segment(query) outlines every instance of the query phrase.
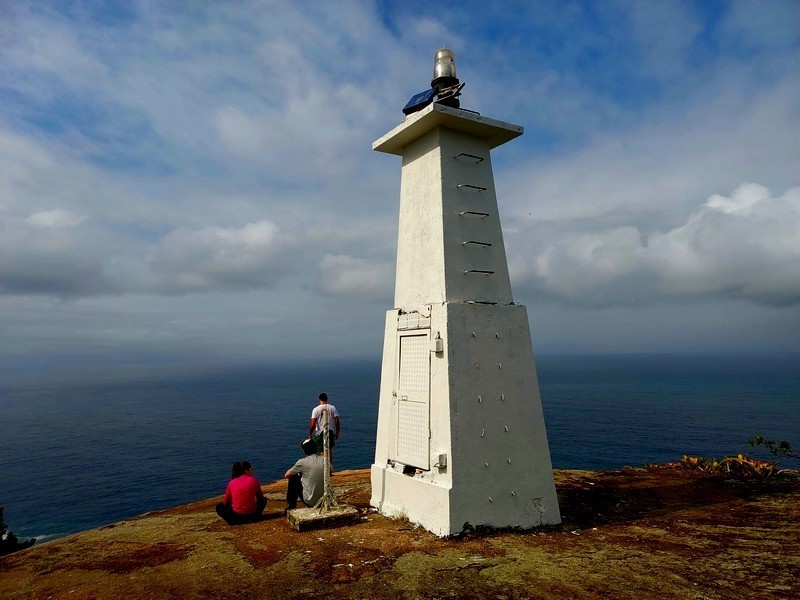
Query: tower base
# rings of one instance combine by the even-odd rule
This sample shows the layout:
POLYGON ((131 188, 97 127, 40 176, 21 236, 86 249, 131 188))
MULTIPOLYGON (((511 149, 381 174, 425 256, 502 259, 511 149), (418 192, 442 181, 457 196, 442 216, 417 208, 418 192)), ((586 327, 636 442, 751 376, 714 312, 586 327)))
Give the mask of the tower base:
POLYGON ((403 516, 440 536, 461 532, 466 525, 529 528, 560 523, 560 518, 533 357, 527 313, 524 306, 449 302, 387 312, 375 462, 371 467, 372 489, 371 505, 387 516, 403 516))

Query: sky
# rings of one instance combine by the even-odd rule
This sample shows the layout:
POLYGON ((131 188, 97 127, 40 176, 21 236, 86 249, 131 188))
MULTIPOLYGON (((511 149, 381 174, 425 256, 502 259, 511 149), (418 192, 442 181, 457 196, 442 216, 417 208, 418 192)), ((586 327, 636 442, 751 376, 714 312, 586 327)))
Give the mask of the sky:
POLYGON ((525 135, 493 151, 494 174, 515 301, 527 305, 536 353, 800 352, 800 1, 418 2, 89 2, 9 2, 0 4, 0 362, 6 366, 143 362, 258 362, 380 357, 385 311, 392 308, 399 200, 400 158, 371 151, 371 143, 403 121, 402 108, 410 96, 429 87, 435 50, 452 48, 464 89, 461 106, 525 127, 525 135))

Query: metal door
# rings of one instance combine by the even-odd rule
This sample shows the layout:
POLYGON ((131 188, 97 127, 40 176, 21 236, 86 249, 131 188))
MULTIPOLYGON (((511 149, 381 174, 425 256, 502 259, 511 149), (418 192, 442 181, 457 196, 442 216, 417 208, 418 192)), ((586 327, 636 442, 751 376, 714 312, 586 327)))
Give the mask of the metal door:
POLYGON ((429 449, 430 429, 430 372, 429 329, 422 333, 418 330, 411 334, 399 335, 399 355, 397 396, 398 400, 397 460, 404 464, 427 470, 430 466, 430 453, 429 449))

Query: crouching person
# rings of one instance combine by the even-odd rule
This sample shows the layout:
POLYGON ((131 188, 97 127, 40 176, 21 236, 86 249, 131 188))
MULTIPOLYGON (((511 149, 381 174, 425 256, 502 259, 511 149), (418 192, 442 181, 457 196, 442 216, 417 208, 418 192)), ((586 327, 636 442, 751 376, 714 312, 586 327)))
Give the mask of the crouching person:
POLYGON ((324 491, 324 456, 318 455, 316 443, 311 439, 307 439, 301 444, 305 457, 296 462, 294 466, 285 472, 285 476, 288 480, 287 495, 287 508, 285 512, 296 508, 298 499, 306 506, 313 507, 322 496, 324 491))
POLYGON ((217 504, 216 513, 230 525, 234 525, 259 521, 267 504, 267 500, 263 493, 259 482, 252 474, 252 467, 250 462, 235 462, 232 469, 232 478, 227 487, 222 503, 217 504))

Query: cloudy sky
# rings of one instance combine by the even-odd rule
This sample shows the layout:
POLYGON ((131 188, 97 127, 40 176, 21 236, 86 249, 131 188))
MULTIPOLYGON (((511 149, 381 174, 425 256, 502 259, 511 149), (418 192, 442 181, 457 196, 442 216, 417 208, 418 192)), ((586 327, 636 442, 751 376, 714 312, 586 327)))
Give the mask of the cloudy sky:
POLYGON ((435 49, 452 47, 465 88, 461 105, 525 127, 527 134, 494 152, 495 178, 516 301, 528 306, 536 352, 800 352, 800 3, 770 2, 248 2, 6 2, 0 9, 0 359, 6 364, 113 361, 269 361, 283 358, 380 357, 385 310, 392 307, 400 172, 399 158, 372 152, 370 143, 401 122, 406 99, 429 86, 435 49))

